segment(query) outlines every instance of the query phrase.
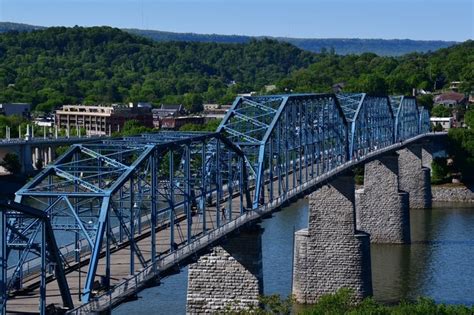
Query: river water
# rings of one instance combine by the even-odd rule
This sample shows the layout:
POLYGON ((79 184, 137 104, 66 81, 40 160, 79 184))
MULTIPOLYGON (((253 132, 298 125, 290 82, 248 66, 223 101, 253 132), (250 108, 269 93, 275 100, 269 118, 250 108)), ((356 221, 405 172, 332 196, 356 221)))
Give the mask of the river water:
MULTIPOLYGON (((401 299, 415 299, 419 296, 431 297, 437 302, 474 305, 474 204, 436 203, 431 210, 411 210, 411 223, 412 245, 371 245, 374 298, 379 301, 389 303, 395 302, 401 299)), ((276 293, 286 297, 291 293, 293 245, 293 231, 307 227, 308 204, 306 200, 301 200, 274 214, 272 218, 264 220, 262 224, 264 231, 262 238, 264 286, 265 295, 276 293)), ((180 273, 163 279, 160 286, 147 289, 138 294, 138 299, 121 305, 113 310, 113 314, 185 314, 187 279, 187 268, 184 268, 180 273)))

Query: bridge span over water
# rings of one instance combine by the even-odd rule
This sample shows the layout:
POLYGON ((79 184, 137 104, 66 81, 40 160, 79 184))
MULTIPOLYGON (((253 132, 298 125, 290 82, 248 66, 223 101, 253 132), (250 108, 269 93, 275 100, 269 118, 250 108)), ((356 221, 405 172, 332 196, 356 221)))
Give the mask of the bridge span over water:
MULTIPOLYGON (((16 193, 15 202, 0 204, 0 225, 2 230, 1 271, 2 312, 45 312, 51 303, 77 314, 108 309, 147 286, 159 283, 159 278, 190 261, 194 261, 223 239, 292 201, 302 197, 347 174, 355 167, 371 163, 405 150, 409 153, 400 153, 400 174, 407 161, 419 161, 419 165, 411 166, 411 177, 430 176, 422 164, 430 164, 421 158, 431 156, 425 146, 433 137, 442 137, 444 133, 431 133, 427 109, 417 106, 415 97, 374 96, 359 94, 308 94, 238 97, 215 133, 180 132, 160 132, 90 143, 75 144, 16 193)), ((410 195, 410 206, 429 206, 428 193, 416 183, 400 178, 396 191, 403 190, 410 195)), ((206 304, 198 297, 200 305, 206 304)))

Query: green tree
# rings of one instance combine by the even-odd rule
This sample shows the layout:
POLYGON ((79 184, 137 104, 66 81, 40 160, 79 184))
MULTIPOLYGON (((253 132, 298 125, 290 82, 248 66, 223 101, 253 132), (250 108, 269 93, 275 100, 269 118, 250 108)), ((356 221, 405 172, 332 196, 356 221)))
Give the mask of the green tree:
POLYGON ((215 132, 220 124, 221 120, 217 119, 213 119, 208 122, 208 123, 200 125, 191 123, 183 125, 180 129, 180 131, 202 131, 215 132))
POLYGON ((433 107, 431 112, 431 116, 436 117, 450 117, 451 115, 451 110, 443 105, 437 105, 433 107))
POLYGON ((448 133, 448 150, 449 154, 453 159, 453 165, 454 171, 460 172, 462 174, 462 178, 464 182, 474 182, 474 129, 451 128, 448 133))
POLYGON ((431 164, 432 170, 431 182, 434 184, 440 184, 446 182, 448 176, 449 170, 448 166, 447 165, 447 159, 445 158, 435 158, 431 164))
POLYGON ((431 112, 431 111, 433 107, 433 99, 432 95, 428 94, 424 94, 426 95, 421 95, 417 96, 417 101, 418 105, 422 106, 431 112))
POLYGON ((69 148, 69 146, 65 145, 64 146, 60 146, 55 149, 55 152, 56 156, 60 156, 64 154, 69 148))
POLYGON ((385 79, 377 74, 363 74, 359 80, 359 83, 357 87, 357 90, 365 92, 369 94, 376 95, 383 95, 387 94, 388 90, 388 87, 386 82, 385 79))
POLYGON ((14 174, 18 174, 21 170, 21 164, 18 156, 14 153, 7 153, 3 159, 0 163, 0 167, 1 166, 6 169, 9 173, 14 174))
POLYGON ((119 132, 114 133, 113 136, 131 136, 149 132, 151 132, 153 129, 143 126, 139 121, 135 120, 130 120, 126 122, 125 123, 121 131, 119 132))
POLYGON ((184 95, 184 105, 187 111, 191 113, 195 113, 200 112, 203 110, 203 99, 201 95, 200 94, 192 93, 188 93, 184 95))
POLYGON ((465 113, 464 120, 466 124, 469 128, 474 129, 474 109, 470 109, 465 113))

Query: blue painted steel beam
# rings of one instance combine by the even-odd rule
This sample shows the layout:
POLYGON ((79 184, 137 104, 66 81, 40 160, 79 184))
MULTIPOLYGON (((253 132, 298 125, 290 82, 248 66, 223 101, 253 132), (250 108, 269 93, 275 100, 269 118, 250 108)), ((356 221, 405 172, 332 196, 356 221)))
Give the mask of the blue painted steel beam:
MULTIPOLYGON (((55 273, 63 303, 66 308, 72 309, 74 306, 64 270, 63 264, 48 214, 44 212, 25 205, 14 202, 7 202, 9 203, 0 202, 1 222, 0 226, 2 234, 2 257, 5 257, 2 264, 2 282, 0 286, 2 286, 2 311, 6 309, 7 297, 6 276, 8 264, 7 265, 6 256, 3 255, 6 251, 8 244, 8 240, 4 238, 7 227, 6 226, 7 217, 9 211, 13 211, 19 216, 33 218, 40 221, 41 237, 41 254, 42 260, 46 259, 46 245, 49 253, 48 257, 54 263, 55 273)), ((42 279, 42 292, 40 304, 45 304, 45 297, 44 292, 46 284, 42 279)), ((43 279, 46 273, 43 260, 41 271, 43 279)))
POLYGON ((89 301, 103 242, 105 237, 106 265, 110 265, 110 242, 122 242, 124 235, 131 244, 131 273, 133 269, 135 253, 143 265, 139 248, 133 239, 147 226, 153 231, 164 225, 176 226, 177 234, 169 228, 169 250, 157 253, 155 232, 151 238, 152 264, 156 267, 159 257, 192 242, 194 238, 222 225, 233 219, 232 202, 240 202, 240 213, 257 208, 279 197, 285 198, 290 191, 313 178, 331 170, 356 155, 360 156, 393 143, 404 137, 410 137, 426 130, 426 113, 420 109, 412 110, 416 100, 401 97, 390 106, 386 97, 369 96, 361 93, 342 97, 331 94, 306 94, 241 97, 236 99, 215 133, 188 132, 159 132, 113 140, 106 140, 98 144, 76 145, 21 189, 16 195, 18 201, 37 204, 49 214, 55 228, 82 232, 85 236, 75 241, 87 241, 91 247, 91 258, 82 300, 89 301), (118 230, 119 240, 111 233, 112 223, 118 230), (180 222, 186 223, 186 236, 182 233, 180 222), (72 218, 73 224, 60 221, 72 218), (239 198, 232 198, 234 192, 240 194, 239 198), (197 226, 203 228, 195 232, 197 226))

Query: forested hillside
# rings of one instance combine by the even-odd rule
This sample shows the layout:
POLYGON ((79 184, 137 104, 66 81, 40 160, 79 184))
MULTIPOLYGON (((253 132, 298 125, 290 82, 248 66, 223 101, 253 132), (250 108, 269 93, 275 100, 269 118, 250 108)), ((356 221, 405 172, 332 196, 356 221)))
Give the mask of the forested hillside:
MULTIPOLYGON (((274 38, 269 38, 284 42, 290 43, 301 49, 318 53, 325 50, 329 51, 333 50, 338 54, 360 54, 369 52, 384 56, 397 56, 413 52, 424 52, 433 51, 456 44, 454 41, 424 40, 394 39, 368 39, 350 38, 346 39, 340 38, 304 38, 276 37, 274 38)), ((237 35, 202 34, 169 32, 152 30, 130 29, 123 29, 127 32, 149 38, 158 41, 186 41, 216 43, 247 43, 254 39, 263 39, 263 37, 257 37, 237 35)), ((0 22, 0 33, 11 31, 29 31, 43 29, 45 27, 16 23, 4 22, 0 22)))
POLYGON ((0 22, 0 33, 9 32, 16 32, 14 31, 21 32, 26 32, 36 30, 44 29, 45 27, 26 24, 20 23, 4 22, 0 22))
POLYGON ((464 80, 462 91, 473 91, 474 65, 474 42, 470 41, 429 54, 411 54, 400 57, 382 57, 370 54, 340 56, 330 52, 318 54, 307 52, 289 44, 271 40, 253 40, 245 44, 228 44, 185 42, 156 42, 116 29, 107 27, 75 28, 52 28, 30 32, 13 32, 0 34, 0 102, 31 102, 39 110, 47 111, 66 103, 107 103, 135 101, 147 101, 157 103, 184 103, 190 110, 199 110, 201 102, 230 103, 237 93, 255 91, 264 92, 264 85, 276 84, 277 91, 328 92, 335 83, 342 83, 345 91, 364 91, 374 93, 410 94, 412 88, 439 89, 452 80, 464 80))
POLYGON ((339 55, 354 54, 360 54, 368 52, 383 56, 398 56, 413 52, 426 52, 433 51, 456 44, 456 42, 452 41, 420 40, 398 39, 383 39, 335 38, 301 38, 279 37, 256 37, 237 35, 204 34, 184 33, 179 33, 149 30, 131 29, 124 29, 128 32, 150 38, 157 41, 182 41, 205 42, 228 43, 246 43, 254 39, 259 39, 268 38, 292 44, 301 49, 318 53, 325 50, 332 50, 339 55))
POLYGON ((333 84, 342 83, 345 91, 363 91, 376 94, 410 94, 413 88, 424 89, 430 91, 442 88, 451 81, 463 81, 461 92, 470 92, 474 90, 474 41, 467 41, 458 45, 427 54, 412 53, 399 57, 382 57, 368 53, 358 56, 354 55, 342 56, 328 53, 318 55, 318 61, 307 68, 295 71, 290 77, 284 79, 277 84, 281 91, 289 90, 298 91, 330 91, 333 84))
POLYGON ((184 102, 190 106, 204 101, 213 102, 230 102, 238 92, 260 89, 266 84, 276 82, 287 76, 293 71, 307 66, 316 60, 316 55, 301 50, 289 44, 269 40, 253 41, 247 44, 226 44, 175 42, 159 43, 115 29, 106 27, 84 28, 49 28, 45 30, 25 33, 6 33, 0 35, 0 102, 11 101, 31 102, 41 110, 48 110, 61 104, 82 102, 90 104, 133 101, 174 102, 184 102))

